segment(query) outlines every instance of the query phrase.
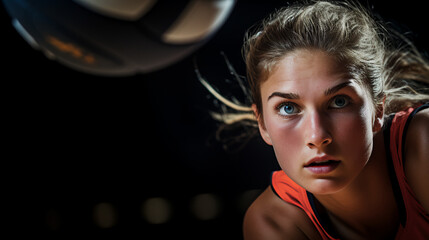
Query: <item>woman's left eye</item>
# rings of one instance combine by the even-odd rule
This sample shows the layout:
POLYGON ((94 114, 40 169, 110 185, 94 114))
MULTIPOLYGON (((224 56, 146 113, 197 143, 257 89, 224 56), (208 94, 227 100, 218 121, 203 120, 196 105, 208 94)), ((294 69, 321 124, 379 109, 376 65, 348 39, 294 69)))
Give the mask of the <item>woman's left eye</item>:
POLYGON ((346 96, 340 95, 335 97, 334 97, 330 103, 329 107, 332 108, 336 109, 340 109, 345 107, 349 105, 350 103, 350 98, 346 96))

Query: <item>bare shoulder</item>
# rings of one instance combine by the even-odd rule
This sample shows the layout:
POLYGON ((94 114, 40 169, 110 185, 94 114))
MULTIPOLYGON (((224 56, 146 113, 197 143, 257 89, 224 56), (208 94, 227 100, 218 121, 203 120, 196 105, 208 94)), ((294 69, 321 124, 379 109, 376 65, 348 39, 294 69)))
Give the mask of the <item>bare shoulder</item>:
POLYGON ((313 225, 311 221, 307 216, 304 211, 295 206, 285 202, 275 195, 275 194, 269 186, 252 204, 247 211, 245 216, 243 225, 244 237, 245 240, 257 240, 268 239, 272 240, 281 239, 321 239, 316 229, 313 225))
POLYGON ((427 191, 427 182, 429 182, 429 174, 426 173, 429 168, 429 109, 424 109, 416 114, 411 121, 407 132, 405 146, 405 173, 409 184, 416 195, 417 199, 422 205, 429 214, 429 191, 427 191))

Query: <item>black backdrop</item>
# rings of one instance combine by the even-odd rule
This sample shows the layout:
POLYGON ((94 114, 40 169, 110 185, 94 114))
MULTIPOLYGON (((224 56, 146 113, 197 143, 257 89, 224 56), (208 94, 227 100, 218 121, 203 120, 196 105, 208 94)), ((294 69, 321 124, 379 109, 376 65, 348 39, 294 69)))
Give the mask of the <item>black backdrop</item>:
MULTIPOLYGON (((13 191, 5 197, 15 202, 13 224, 19 227, 18 233, 29 233, 51 238, 80 237, 97 237, 162 239, 173 236, 189 239, 217 239, 224 237, 231 239, 240 239, 243 214, 250 201, 269 183, 270 172, 278 167, 271 149, 257 136, 241 149, 224 150, 221 143, 215 140, 214 136, 219 124, 210 117, 208 111, 214 107, 213 99, 197 80, 194 70, 194 60, 198 62, 202 75, 214 84, 222 84, 226 78, 232 79, 220 52, 225 53, 239 74, 245 75, 244 64, 241 55, 241 46, 245 31, 254 23, 275 9, 284 5, 286 1, 239 1, 224 26, 210 41, 192 55, 173 65, 155 72, 127 77, 110 78, 90 75, 75 71, 47 58, 40 52, 34 50, 15 32, 3 7, 1 8, 2 38, 2 68, 3 118, 8 123, 3 125, 6 154, 3 160, 9 167, 5 167, 6 187, 13 191), (167 221, 161 224, 150 224, 142 213, 142 207, 146 201, 155 197, 164 199, 170 206, 171 214, 167 221), (217 212, 208 220, 199 219, 192 211, 196 196, 207 194, 215 199, 217 212), (106 228, 101 227, 94 219, 95 209, 101 203, 107 203, 114 219, 113 224, 106 228)), ((424 1, 369 1, 369 5, 385 19, 395 22, 401 27, 422 51, 428 51, 427 21, 424 1)))

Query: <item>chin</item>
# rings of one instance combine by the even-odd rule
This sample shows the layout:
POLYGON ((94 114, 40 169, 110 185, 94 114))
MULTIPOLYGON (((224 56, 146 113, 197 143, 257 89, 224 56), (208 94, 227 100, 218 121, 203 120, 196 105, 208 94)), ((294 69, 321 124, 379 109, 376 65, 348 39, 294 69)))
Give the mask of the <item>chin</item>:
POLYGON ((339 179, 328 178, 325 178, 321 179, 315 179, 311 181, 305 189, 315 195, 327 195, 334 194, 342 190, 343 189, 347 186, 347 182, 339 180, 339 179))

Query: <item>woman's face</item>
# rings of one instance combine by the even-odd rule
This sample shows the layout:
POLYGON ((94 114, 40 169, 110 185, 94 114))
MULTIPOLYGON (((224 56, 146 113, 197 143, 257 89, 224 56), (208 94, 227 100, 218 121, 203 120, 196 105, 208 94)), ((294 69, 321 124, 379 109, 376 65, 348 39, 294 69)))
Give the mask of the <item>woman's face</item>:
POLYGON ((314 194, 328 194, 337 192, 350 183, 362 170, 366 164, 371 154, 373 146, 373 107, 369 96, 364 89, 346 74, 340 63, 335 62, 333 58, 321 51, 315 50, 297 50, 284 57, 276 66, 266 81, 261 84, 261 90, 263 118, 259 125, 262 136, 267 143, 273 146, 278 161, 284 172, 298 184, 314 194))

